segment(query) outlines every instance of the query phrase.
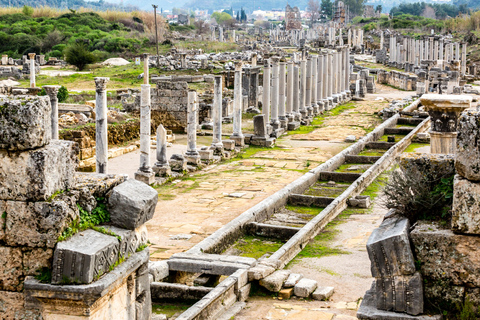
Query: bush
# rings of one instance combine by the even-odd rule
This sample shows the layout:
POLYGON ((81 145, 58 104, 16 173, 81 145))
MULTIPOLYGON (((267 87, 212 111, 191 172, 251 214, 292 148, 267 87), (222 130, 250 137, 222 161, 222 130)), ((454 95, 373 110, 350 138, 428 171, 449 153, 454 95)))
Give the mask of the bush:
POLYGON ((61 86, 59 89, 57 96, 58 100, 60 103, 66 101, 69 95, 68 89, 64 86, 61 86))
POLYGON ((22 13, 26 16, 31 16, 33 15, 34 9, 32 7, 25 5, 24 5, 22 9, 22 13))
POLYGON ((88 50, 87 46, 83 43, 76 43, 66 48, 64 52, 66 60, 69 64, 76 66, 80 71, 85 69, 87 65, 95 62, 95 56, 88 50))

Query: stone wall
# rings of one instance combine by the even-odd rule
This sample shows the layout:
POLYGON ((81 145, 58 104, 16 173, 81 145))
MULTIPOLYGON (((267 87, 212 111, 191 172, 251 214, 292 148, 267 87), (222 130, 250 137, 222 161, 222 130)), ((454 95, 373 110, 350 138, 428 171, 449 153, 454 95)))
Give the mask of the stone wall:
POLYGON ((287 4, 286 8, 285 9, 285 28, 287 31, 290 30, 300 30, 302 29, 301 18, 300 10, 296 7, 291 7, 287 4))
POLYGON ((417 76, 408 74, 409 73, 404 73, 396 71, 390 71, 390 72, 383 70, 379 70, 377 74, 377 82, 381 84, 385 84, 390 85, 403 90, 410 91, 416 91, 417 80, 417 76))
POLYGON ((151 93, 152 115, 152 119, 165 120, 162 123, 165 127, 175 132, 185 132, 187 123, 188 86, 186 82, 175 81, 159 81, 156 88, 153 88, 151 93))

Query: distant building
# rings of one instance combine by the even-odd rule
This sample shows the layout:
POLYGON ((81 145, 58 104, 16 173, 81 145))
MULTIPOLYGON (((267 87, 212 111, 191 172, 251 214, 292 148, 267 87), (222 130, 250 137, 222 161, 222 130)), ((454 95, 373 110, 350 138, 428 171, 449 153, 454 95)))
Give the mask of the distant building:
POLYGON ((366 5, 364 6, 363 17, 366 18, 379 18, 381 14, 381 12, 375 10, 373 5, 366 5))
POLYGON ((302 29, 301 16, 300 10, 296 6, 292 8, 288 3, 285 9, 285 29, 288 30, 300 30, 302 29))

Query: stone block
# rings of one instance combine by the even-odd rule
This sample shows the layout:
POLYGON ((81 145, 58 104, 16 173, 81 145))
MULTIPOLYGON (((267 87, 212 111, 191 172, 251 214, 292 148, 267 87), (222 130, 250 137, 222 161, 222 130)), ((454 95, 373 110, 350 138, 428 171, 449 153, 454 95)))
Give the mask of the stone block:
POLYGON ((275 271, 275 268, 267 266, 257 266, 249 269, 248 270, 248 281, 250 282, 254 280, 258 280, 262 279, 271 274, 275 271))
POLYGON ((61 235, 64 229, 71 225, 71 223, 79 217, 79 213, 77 207, 65 201, 39 202, 7 201, 0 201, 0 207, 5 208, 2 213, 5 217, 5 241, 8 245, 15 246, 42 247, 53 248, 57 242, 57 238, 61 235))
POLYGON ((14 99, 4 97, 0 97, 0 149, 15 150, 27 150, 42 147, 49 143, 52 135, 51 130, 51 107, 48 96, 28 96, 14 99))
POLYGON ((348 204, 353 207, 365 208, 369 208, 370 204, 371 204, 370 197, 371 196, 356 196, 348 199, 348 204))
POLYGON ((286 270, 277 270, 270 275, 260 280, 259 284, 268 290, 272 292, 278 292, 282 288, 283 284, 288 277, 290 273, 290 271, 286 270))
POLYGON ((23 283, 22 281, 24 276, 23 269, 23 265, 21 248, 17 248, 0 246, 0 290, 17 291, 22 291, 23 287, 23 283))
POLYGON ((72 141, 55 140, 47 146, 33 150, 9 152, 5 150, 0 150, 0 200, 33 201, 42 201, 46 200, 57 192, 71 188, 74 183, 74 176, 78 161, 76 156, 75 145, 72 141))
POLYGON ((414 275, 398 276, 379 278, 375 280, 376 286, 375 292, 376 296, 376 307, 381 310, 400 312, 405 312, 412 315, 418 315, 423 313, 423 284, 421 274, 417 271, 414 275))
POLYGON ((168 263, 165 261, 150 261, 148 265, 149 271, 149 273, 153 276, 153 280, 154 282, 158 282, 168 277, 169 275, 169 270, 168 263))
POLYGON ((480 183, 468 180, 457 174, 454 179, 454 192, 452 212, 452 219, 451 226, 453 231, 458 233, 473 234, 480 234, 480 183))
POLYGON ((69 239, 58 243, 54 255, 52 267, 52 284, 67 284, 71 283, 82 284, 87 284, 92 282, 109 271, 109 268, 115 264, 119 257, 119 242, 116 237, 100 233, 90 229, 78 233, 69 239))
POLYGON ((208 160, 213 160, 214 157, 213 152, 215 150, 209 149, 200 149, 202 150, 198 150, 199 154, 200 154, 201 160, 205 160, 210 161, 208 160))
POLYGON ((178 154, 173 154, 170 159, 169 162, 171 170, 177 172, 183 172, 187 170, 187 162, 183 156, 184 155, 178 154))
POLYGON ((249 296, 251 288, 251 284, 249 283, 239 289, 237 294, 237 298, 239 302, 243 302, 247 300, 249 296))
POLYGON ((293 131, 298 129, 300 126, 300 122, 296 121, 292 121, 294 122, 289 122, 287 126, 287 130, 289 131, 293 131))
POLYGON ((108 209, 110 213, 112 223, 116 226, 130 230, 134 230, 149 220, 153 217, 158 199, 158 195, 157 191, 144 183, 133 179, 130 179, 115 187, 112 192, 108 200, 108 209))
POLYGON ((38 270, 44 268, 50 268, 53 256, 53 249, 49 248, 34 248, 31 250, 26 251, 24 247, 23 252, 23 256, 22 258, 23 262, 23 266, 24 272, 26 276, 33 276, 38 274, 38 270))
POLYGON ((404 172, 408 172, 415 176, 415 175, 424 177, 426 181, 430 181, 432 186, 437 184, 440 179, 452 176, 455 171, 455 156, 450 154, 421 154, 421 155, 414 153, 404 153, 399 157, 398 161, 400 169, 404 172))
POLYGON ((421 263, 420 271, 427 283, 442 282, 444 285, 457 286, 480 287, 480 265, 478 262, 478 248, 480 248, 480 238, 464 235, 454 234, 450 229, 433 222, 419 221, 414 229, 411 233, 411 238, 414 246, 416 259, 421 263))
POLYGON ((285 282, 284 285, 285 288, 289 288, 293 287, 297 284, 299 280, 303 278, 303 275, 296 273, 291 273, 285 282))
POLYGON ((303 278, 295 285, 294 290, 294 294, 298 297, 306 298, 310 296, 314 291, 317 287, 318 285, 317 281, 311 279, 303 278))
POLYGON ((333 295, 334 291, 334 287, 318 287, 314 292, 312 295, 312 298, 316 300, 327 300, 333 295))
POLYGON ((457 139, 455 166, 457 173, 466 178, 473 181, 480 181, 480 111, 464 111, 458 120, 457 131, 458 132, 457 139))
POLYGON ((290 299, 290 298, 293 294, 294 289, 293 287, 291 288, 285 288, 279 291, 278 296, 279 299, 290 299))
POLYGON ((233 140, 222 140, 222 143, 225 150, 229 150, 230 151, 235 149, 235 141, 233 140))
POLYGON ((36 310, 27 310, 25 307, 25 297, 23 292, 0 291, 0 314, 2 319, 9 320, 25 319, 32 320, 40 320, 44 319, 40 311, 36 310))
POLYGON ((372 276, 377 277, 387 277, 399 275, 412 275, 415 271, 415 260, 410 246, 409 233, 410 224, 407 218, 399 217, 392 217, 384 220, 378 228, 373 231, 367 242, 367 249, 371 264, 371 268, 372 276))
POLYGON ((114 234, 118 237, 120 242, 119 249, 119 257, 123 257, 126 258, 134 254, 139 247, 147 244, 148 238, 148 234, 147 230, 146 225, 142 225, 134 230, 123 229, 113 226, 101 226, 106 230, 114 234))

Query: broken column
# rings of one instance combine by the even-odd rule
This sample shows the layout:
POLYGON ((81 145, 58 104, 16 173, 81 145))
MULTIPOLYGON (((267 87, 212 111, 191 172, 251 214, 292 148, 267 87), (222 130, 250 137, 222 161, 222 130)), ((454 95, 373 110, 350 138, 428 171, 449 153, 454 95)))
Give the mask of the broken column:
POLYGON ((233 133, 230 137, 231 140, 235 141, 235 145, 238 146, 243 147, 245 143, 244 142, 244 137, 241 126, 242 126, 242 83, 241 85, 242 77, 242 61, 236 62, 235 67, 234 90, 234 100, 233 123, 233 133))
POLYGON ((30 61, 30 86, 31 88, 35 88, 36 87, 35 72, 35 53, 30 53, 28 54, 30 61))
POLYGON ((95 77, 96 93, 96 104, 95 108, 96 116, 96 173, 107 173, 108 169, 107 167, 108 161, 108 134, 107 111, 107 98, 106 87, 107 83, 110 79, 107 77, 95 77))
POLYGON ((222 137, 222 80, 222 76, 214 76, 214 97, 213 102, 212 115, 214 123, 213 130, 213 135, 212 146, 218 151, 223 150, 222 137))
POLYGON ((163 126, 164 125, 159 125, 156 132, 156 161, 153 167, 153 171, 154 171, 156 175, 161 177, 170 176, 171 172, 170 166, 168 162, 167 153, 166 151, 167 147, 167 132, 163 126))
POLYGON ((420 99, 421 103, 429 113, 431 120, 431 128, 430 132, 431 142, 431 153, 440 154, 455 154, 457 135, 457 120, 461 112, 470 107, 472 100, 472 96, 455 95, 425 94, 420 99))
POLYGON ((43 86, 46 92, 49 97, 51 106, 51 125, 52 139, 56 140, 59 139, 58 128, 58 98, 57 96, 60 86, 50 85, 46 86, 43 86))

